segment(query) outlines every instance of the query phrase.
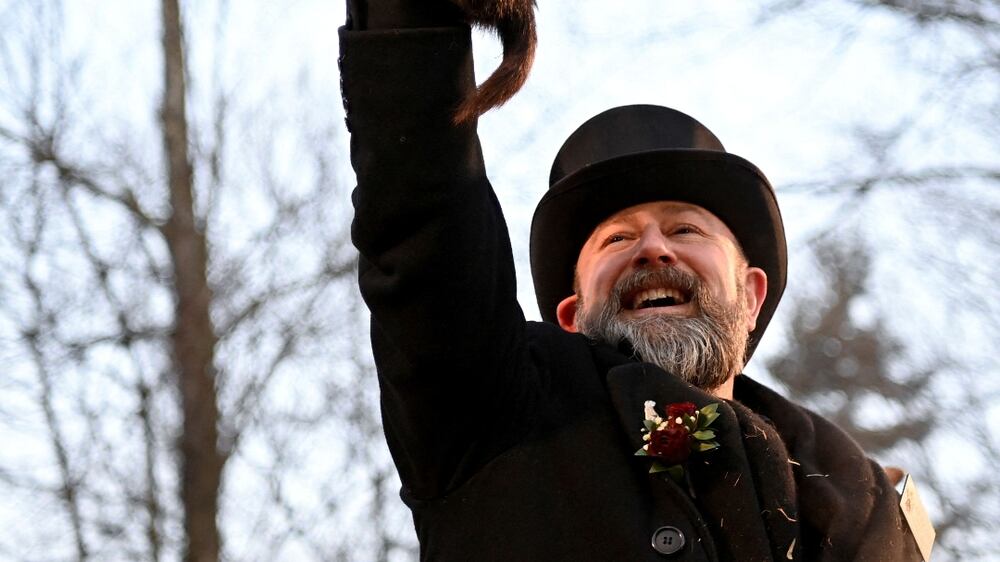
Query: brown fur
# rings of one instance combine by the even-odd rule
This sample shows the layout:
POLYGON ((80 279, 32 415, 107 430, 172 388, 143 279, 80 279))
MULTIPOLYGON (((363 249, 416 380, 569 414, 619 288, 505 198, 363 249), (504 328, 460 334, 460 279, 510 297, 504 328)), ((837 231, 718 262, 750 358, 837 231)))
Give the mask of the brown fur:
POLYGON ((474 92, 467 96, 457 110, 454 119, 456 124, 466 123, 509 100, 523 85, 527 79, 533 60, 537 41, 534 8, 535 0, 451 0, 464 11, 469 23, 495 32, 501 40, 503 47, 503 59, 498 67, 474 92))

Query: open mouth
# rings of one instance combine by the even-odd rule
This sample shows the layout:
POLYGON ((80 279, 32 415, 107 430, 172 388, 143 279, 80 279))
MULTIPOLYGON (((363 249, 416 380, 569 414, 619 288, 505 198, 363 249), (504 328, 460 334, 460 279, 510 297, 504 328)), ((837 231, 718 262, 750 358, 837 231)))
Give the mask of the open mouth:
POLYGON ((661 288, 642 289, 624 301, 629 310, 639 310, 651 308, 658 308, 682 305, 690 302, 690 294, 679 289, 661 287, 661 288))

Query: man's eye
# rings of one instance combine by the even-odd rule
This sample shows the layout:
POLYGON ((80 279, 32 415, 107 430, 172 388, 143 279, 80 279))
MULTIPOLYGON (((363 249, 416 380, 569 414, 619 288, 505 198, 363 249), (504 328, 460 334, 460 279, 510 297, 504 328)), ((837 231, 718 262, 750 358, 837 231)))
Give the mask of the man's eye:
POLYGON ((604 245, 606 246, 618 242, 624 241, 628 239, 626 235, 621 233, 616 233, 606 237, 604 245))
POLYGON ((672 230, 670 234, 696 234, 701 231, 692 225, 683 224, 685 225, 679 225, 672 230))

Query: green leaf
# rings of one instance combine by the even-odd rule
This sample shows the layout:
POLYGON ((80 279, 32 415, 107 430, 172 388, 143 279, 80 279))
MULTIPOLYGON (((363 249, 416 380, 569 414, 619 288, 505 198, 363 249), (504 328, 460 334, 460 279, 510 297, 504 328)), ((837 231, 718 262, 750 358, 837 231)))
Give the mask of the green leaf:
POLYGON ((653 463, 649 471, 650 474, 654 474, 671 470, 660 462, 658 461, 653 463))
POLYGON ((648 455, 647 451, 641 448, 640 449, 636 451, 634 455, 637 456, 648 456, 648 455))
POLYGON ((701 415, 708 416, 712 414, 715 414, 718 408, 718 403, 712 403, 700 409, 701 415))
POLYGON ((719 443, 712 441, 702 442, 698 443, 698 452, 704 452, 716 449, 719 447, 719 443))
POLYGON ((683 480, 684 474, 684 469, 682 465, 674 465, 666 469, 671 479, 680 484, 683 480))
POLYGON ((715 434, 714 430, 710 429, 703 429, 705 430, 700 430, 693 433, 694 438, 700 441, 707 441, 715 438, 715 434))
POLYGON ((720 416, 720 414, 716 412, 711 413, 702 415, 699 419, 699 428, 706 428, 720 416))
POLYGON ((646 429, 646 430, 651 432, 655 430, 656 426, 656 422, 646 419, 648 420, 644 420, 644 425, 646 429))

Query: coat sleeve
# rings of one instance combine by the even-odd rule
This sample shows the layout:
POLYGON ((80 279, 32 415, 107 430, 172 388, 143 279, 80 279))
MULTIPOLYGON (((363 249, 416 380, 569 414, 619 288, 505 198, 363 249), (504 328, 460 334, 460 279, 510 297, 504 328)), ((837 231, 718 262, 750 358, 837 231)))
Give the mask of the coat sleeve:
POLYGON ((372 343, 382 394, 383 420, 390 449, 409 495, 422 499, 437 497, 461 481, 497 453, 498 441, 485 436, 510 431, 513 422, 524 417, 514 410, 527 407, 523 381, 531 374, 525 366, 524 317, 517 303, 513 261, 507 229, 496 198, 487 179, 475 125, 456 127, 451 123, 452 113, 465 93, 475 87, 469 28, 367 31, 340 30, 342 84, 351 140, 351 160, 359 182, 352 199, 356 211, 351 236, 360 253, 358 282, 371 314, 372 343))

